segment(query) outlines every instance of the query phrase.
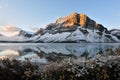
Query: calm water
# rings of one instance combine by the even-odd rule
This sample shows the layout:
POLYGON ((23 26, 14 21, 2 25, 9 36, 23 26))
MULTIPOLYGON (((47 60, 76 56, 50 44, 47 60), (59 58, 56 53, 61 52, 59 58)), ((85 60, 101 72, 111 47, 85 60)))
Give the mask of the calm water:
POLYGON ((117 49, 118 47, 120 50, 120 43, 35 43, 37 44, 33 43, 19 43, 21 44, 17 43, 18 44, 9 43, 3 44, 5 43, 1 43, 0 46, 0 58, 4 58, 15 59, 13 58, 20 60, 25 60, 23 59, 28 58, 32 60, 30 61, 36 62, 45 63, 45 64, 52 61, 56 61, 58 62, 65 58, 72 57, 79 58, 77 57, 82 57, 91 58, 99 54, 102 55, 106 55, 104 56, 108 55, 109 51, 113 51, 117 49))

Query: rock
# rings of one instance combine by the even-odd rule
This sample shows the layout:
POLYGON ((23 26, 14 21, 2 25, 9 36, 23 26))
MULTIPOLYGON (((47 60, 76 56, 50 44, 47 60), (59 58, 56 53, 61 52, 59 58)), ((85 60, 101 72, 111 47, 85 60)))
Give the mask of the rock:
POLYGON ((41 28, 36 32, 36 36, 37 34, 41 34, 42 33, 44 29, 42 28, 41 28))
POLYGON ((96 24, 97 29, 101 32, 105 31, 107 33, 108 32, 107 27, 106 29, 103 25, 99 24, 96 24))
POLYGON ((61 26, 61 28, 71 28, 80 26, 81 27, 91 29, 97 29, 101 31, 104 31, 104 29, 107 30, 105 27, 100 24, 97 24, 95 21, 91 19, 87 16, 86 15, 81 13, 82 14, 75 13, 73 13, 68 16, 61 18, 57 19, 55 23, 57 25, 61 23, 62 23, 61 26))
POLYGON ((80 14, 80 19, 79 17, 80 21, 80 23, 79 21, 80 26, 85 27, 86 25, 87 20, 87 16, 84 14, 80 14))
POLYGON ((79 26, 79 14, 75 13, 74 13, 70 14, 70 15, 63 18, 60 18, 56 20, 55 24, 57 25, 58 24, 63 23, 61 26, 61 28, 69 28, 77 26, 79 26))

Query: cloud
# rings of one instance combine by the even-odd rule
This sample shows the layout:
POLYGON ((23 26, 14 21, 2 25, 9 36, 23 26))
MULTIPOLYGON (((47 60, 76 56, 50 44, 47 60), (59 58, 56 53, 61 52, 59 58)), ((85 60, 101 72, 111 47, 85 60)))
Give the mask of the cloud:
POLYGON ((4 7, 0 5, 0 9, 2 9, 4 7))
POLYGON ((1 9, 4 7, 0 6, 0 10, 1 9))
POLYGON ((6 25, 8 26, 0 26, 0 34, 1 34, 7 37, 12 37, 18 35, 21 29, 20 29, 16 27, 11 25, 6 25))
POLYGON ((16 27, 11 25, 6 25, 8 26, 0 26, 0 31, 9 32, 13 32, 21 30, 20 29, 16 27))
POLYGON ((3 5, 0 5, 0 9, 3 9, 7 7, 9 5, 5 4, 1 4, 3 5))

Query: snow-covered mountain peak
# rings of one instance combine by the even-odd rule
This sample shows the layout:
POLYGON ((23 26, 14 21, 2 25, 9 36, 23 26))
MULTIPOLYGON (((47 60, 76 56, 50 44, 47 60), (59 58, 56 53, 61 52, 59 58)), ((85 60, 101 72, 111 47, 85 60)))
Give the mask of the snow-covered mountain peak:
POLYGON ((93 29, 98 29, 102 31, 104 31, 102 30, 106 28, 100 24, 97 23, 86 15, 82 13, 79 14, 75 12, 67 16, 58 18, 55 23, 55 25, 59 25, 60 23, 61 28, 72 28, 70 27, 74 28, 72 27, 78 27, 79 26, 84 28, 93 29))
POLYGON ((74 12, 74 13, 71 14, 67 16, 58 18, 54 23, 51 23, 45 26, 47 27, 45 29, 41 29, 36 32, 36 34, 40 34, 40 37, 36 40, 39 42, 120 42, 120 36, 117 32, 117 36, 115 32, 114 32, 115 34, 113 35, 110 30, 109 32, 108 29, 102 25, 97 23, 97 22, 88 17, 87 15, 83 14, 79 14, 74 12))

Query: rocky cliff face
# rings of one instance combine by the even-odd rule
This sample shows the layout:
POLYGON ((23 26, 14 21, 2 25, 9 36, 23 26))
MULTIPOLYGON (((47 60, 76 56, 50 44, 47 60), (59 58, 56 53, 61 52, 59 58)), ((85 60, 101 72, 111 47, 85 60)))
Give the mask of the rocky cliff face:
POLYGON ((96 22, 88 17, 84 14, 73 13, 71 14, 70 15, 63 18, 60 18, 56 20, 56 24, 58 24, 62 22, 63 24, 61 27, 65 28, 70 27, 79 26, 89 28, 96 27, 96 22))
POLYGON ((105 29, 101 24, 97 24, 94 20, 90 19, 89 17, 84 14, 73 13, 71 14, 70 15, 63 18, 60 18, 56 20, 55 24, 57 25, 61 23, 64 23, 60 26, 63 28, 66 28, 78 26, 91 29, 99 29, 100 30, 105 29))
POLYGON ((62 18, 58 18, 55 23, 47 25, 47 28, 45 28, 49 30, 52 29, 57 29, 57 28, 61 29, 64 28, 62 29, 69 28, 76 29, 78 26, 83 28, 92 29, 98 29, 100 31, 105 31, 103 30, 108 31, 107 28, 106 28, 102 25, 97 23, 93 20, 89 18, 89 17, 84 14, 73 13, 68 16, 62 18), (57 26, 59 27, 56 27, 57 26))

